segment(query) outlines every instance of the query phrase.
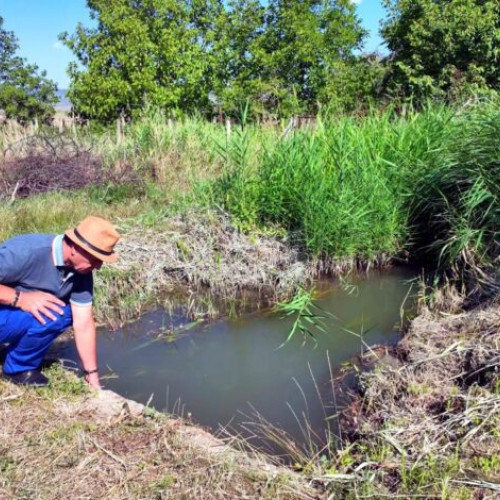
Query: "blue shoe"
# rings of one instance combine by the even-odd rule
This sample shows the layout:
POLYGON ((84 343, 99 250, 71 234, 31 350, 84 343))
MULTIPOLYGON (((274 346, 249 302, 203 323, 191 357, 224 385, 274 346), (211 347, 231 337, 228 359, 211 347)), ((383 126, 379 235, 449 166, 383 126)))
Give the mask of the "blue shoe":
POLYGON ((34 387, 40 387, 47 386, 49 382, 48 378, 43 375, 39 370, 29 370, 25 371, 11 374, 6 373, 2 373, 2 378, 8 381, 17 385, 26 385, 34 387))

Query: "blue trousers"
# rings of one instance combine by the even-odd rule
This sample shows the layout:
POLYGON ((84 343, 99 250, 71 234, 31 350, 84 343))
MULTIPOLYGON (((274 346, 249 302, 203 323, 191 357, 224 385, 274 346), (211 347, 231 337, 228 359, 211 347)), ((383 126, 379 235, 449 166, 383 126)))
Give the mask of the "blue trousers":
POLYGON ((18 309, 0 305, 0 343, 8 343, 9 345, 5 362, 3 366, 3 372, 9 374, 40 368, 44 356, 51 343, 72 325, 72 315, 70 305, 65 305, 62 316, 55 313, 56 320, 46 319, 44 326, 31 314, 18 309))

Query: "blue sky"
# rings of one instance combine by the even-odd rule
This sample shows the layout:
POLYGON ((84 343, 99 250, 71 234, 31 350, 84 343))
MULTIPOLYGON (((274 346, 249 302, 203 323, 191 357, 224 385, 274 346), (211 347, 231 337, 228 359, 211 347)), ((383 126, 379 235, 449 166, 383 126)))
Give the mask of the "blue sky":
MULTIPOLYGON (((19 42, 20 48, 18 54, 27 59, 28 62, 37 64, 39 68, 47 70, 47 76, 56 82, 60 88, 67 88, 69 79, 65 72, 69 62, 74 60, 71 52, 58 41, 58 34, 65 31, 73 33, 78 22, 90 26, 90 20, 85 0, 0 0, 0 16, 4 18, 4 28, 14 32, 19 42)), ((380 37, 378 36, 379 22, 385 15, 380 0, 352 0, 357 4, 358 12, 364 26, 370 33, 366 43, 365 49, 369 51, 382 50, 380 37)))

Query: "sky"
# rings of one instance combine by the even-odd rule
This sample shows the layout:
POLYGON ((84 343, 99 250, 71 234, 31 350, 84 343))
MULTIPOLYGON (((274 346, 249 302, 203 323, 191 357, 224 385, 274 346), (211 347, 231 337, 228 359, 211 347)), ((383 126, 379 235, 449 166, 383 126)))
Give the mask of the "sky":
MULTIPOLYGON (((4 29, 14 32, 18 40, 19 46, 18 54, 31 63, 46 71, 49 78, 56 82, 60 89, 68 88, 69 80, 66 71, 68 64, 75 59, 70 51, 58 41, 58 34, 66 31, 72 34, 80 21, 84 26, 90 26, 91 22, 85 0, 0 0, 0 15, 4 20, 4 29)), ((382 40, 378 34, 379 22, 384 16, 384 11, 381 5, 381 0, 352 0, 357 4, 358 14, 365 29, 370 32, 365 44, 365 51, 383 51, 382 40)))

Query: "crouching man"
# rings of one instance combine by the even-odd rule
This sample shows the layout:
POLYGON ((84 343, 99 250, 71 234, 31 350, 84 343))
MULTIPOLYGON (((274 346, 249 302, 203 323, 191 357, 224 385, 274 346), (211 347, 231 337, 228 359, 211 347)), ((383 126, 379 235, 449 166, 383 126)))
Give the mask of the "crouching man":
POLYGON ((3 378, 19 385, 45 386, 49 380, 41 373, 40 369, 45 352, 57 337, 72 326, 77 350, 86 380, 94 388, 100 389, 96 343, 96 331, 92 308, 93 288, 92 271, 101 267, 103 262, 108 263, 116 261, 117 256, 113 249, 120 236, 111 223, 101 218, 90 216, 83 220, 76 228, 67 230, 64 235, 36 234, 27 234, 14 237, 0 245, 0 343, 8 343, 7 354, 2 373, 3 378))

